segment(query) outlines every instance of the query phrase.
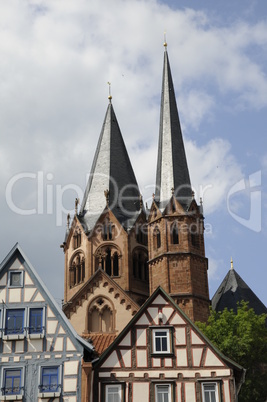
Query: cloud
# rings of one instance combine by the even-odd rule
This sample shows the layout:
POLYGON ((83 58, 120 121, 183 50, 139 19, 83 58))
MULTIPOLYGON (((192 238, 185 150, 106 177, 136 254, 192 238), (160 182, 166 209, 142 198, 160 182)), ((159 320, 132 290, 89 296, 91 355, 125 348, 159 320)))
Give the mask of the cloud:
MULTIPOLYGON (((150 200, 155 182, 163 53, 163 31, 167 30, 168 49, 179 108, 185 133, 187 154, 192 181, 199 195, 201 186, 213 186, 204 193, 204 206, 206 213, 214 212, 221 206, 228 188, 241 174, 241 169, 228 142, 214 134, 213 139, 208 138, 204 144, 202 136, 195 142, 195 131, 201 132, 203 125, 222 109, 227 113, 239 113, 240 109, 256 110, 266 106, 267 81, 265 67, 265 56, 256 56, 254 48, 262 55, 267 42, 267 23, 234 22, 230 25, 214 26, 213 21, 205 12, 189 9, 175 10, 154 0, 145 1, 129 0, 102 1, 100 6, 98 0, 86 1, 33 0, 26 2, 12 0, 1 3, 0 26, 0 50, 1 54, 0 75, 0 133, 1 137, 0 170, 1 197, 5 200, 5 188, 12 177, 19 173, 44 173, 44 195, 49 184, 54 188, 73 183, 84 189, 86 175, 90 170, 98 138, 108 102, 108 88, 107 81, 111 81, 113 104, 138 181, 146 199, 150 200), (53 180, 47 180, 48 173, 53 174, 53 180)), ((53 272, 53 267, 63 264, 59 249, 47 256, 42 243, 49 238, 51 244, 59 244, 64 235, 64 228, 56 228, 56 215, 24 217, 15 215, 5 203, 2 215, 1 245, 4 254, 19 239, 36 255, 43 249, 39 268, 53 272)), ((18 197, 19 205, 34 208, 37 198, 37 187, 21 184, 18 197)), ((73 206, 75 194, 70 191, 65 194, 64 205, 73 206)))

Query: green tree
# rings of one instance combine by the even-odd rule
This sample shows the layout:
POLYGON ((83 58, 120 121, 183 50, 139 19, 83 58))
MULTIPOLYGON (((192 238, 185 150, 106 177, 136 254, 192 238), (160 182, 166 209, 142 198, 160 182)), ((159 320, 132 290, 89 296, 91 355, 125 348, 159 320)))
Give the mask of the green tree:
POLYGON ((203 323, 197 322, 196 324, 200 329, 208 338, 223 354, 233 360, 246 369, 246 378, 239 394, 239 402, 266 402, 267 398, 267 341, 266 314, 256 315, 253 309, 248 308, 248 303, 242 302, 237 307, 236 313, 232 310, 225 309, 221 312, 216 312, 211 309, 210 315, 207 323, 203 323))

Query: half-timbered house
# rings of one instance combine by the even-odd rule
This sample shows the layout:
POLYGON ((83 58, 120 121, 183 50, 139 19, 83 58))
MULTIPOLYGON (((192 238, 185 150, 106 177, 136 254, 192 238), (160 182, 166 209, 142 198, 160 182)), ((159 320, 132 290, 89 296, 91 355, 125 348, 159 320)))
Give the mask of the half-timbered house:
POLYGON ((62 401, 69 402, 88 401, 88 397, 92 370, 91 361, 94 357, 94 350, 92 345, 78 336, 59 307, 50 294, 18 244, 16 244, 0 265, 0 322, 1 326, 0 335, 0 400, 11 400, 47 402, 52 400, 56 402, 62 401))
POLYGON ((92 402, 108 402, 112 401, 129 402, 231 402, 237 401, 237 395, 245 374, 243 368, 220 353, 200 331, 162 288, 158 287, 108 349, 101 356, 94 366, 94 380, 92 392, 92 402))

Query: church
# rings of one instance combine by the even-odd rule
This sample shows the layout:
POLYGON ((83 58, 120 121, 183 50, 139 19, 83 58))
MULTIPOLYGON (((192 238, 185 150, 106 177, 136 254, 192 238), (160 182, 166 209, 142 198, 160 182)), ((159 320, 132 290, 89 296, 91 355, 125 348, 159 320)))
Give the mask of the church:
POLYGON ((164 55, 155 190, 150 209, 143 201, 125 145, 110 95, 108 105, 83 200, 76 199, 74 219, 67 218, 67 229, 62 247, 65 255, 64 294, 63 311, 78 334, 93 345, 98 357, 92 364, 93 375, 88 400, 95 402, 106 401, 136 402, 140 400, 162 402, 236 401, 238 393, 244 380, 244 369, 220 353, 198 329, 194 324, 195 321, 207 321, 209 314, 208 260, 205 255, 204 232, 204 221, 202 200, 198 203, 192 190, 166 43, 164 43, 164 55))
POLYGON ((104 336, 113 339, 125 326, 138 309, 160 285, 173 299, 192 321, 206 321, 209 314, 208 261, 205 256, 204 233, 204 220, 201 202, 197 203, 192 190, 167 50, 165 42, 158 150, 155 191, 150 209, 143 202, 129 157, 126 149, 110 96, 106 114, 95 154, 89 179, 79 211, 76 204, 76 213, 71 224, 69 218, 65 240, 63 244, 65 256, 64 312, 80 336, 96 339, 104 336))

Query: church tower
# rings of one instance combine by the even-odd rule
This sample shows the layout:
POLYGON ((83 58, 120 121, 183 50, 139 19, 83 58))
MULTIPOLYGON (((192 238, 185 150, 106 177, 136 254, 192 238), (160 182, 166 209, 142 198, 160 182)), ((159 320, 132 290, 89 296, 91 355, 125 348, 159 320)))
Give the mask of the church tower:
POLYGON ((78 211, 79 200, 76 199, 75 215, 71 224, 69 216, 65 240, 63 244, 65 259, 64 311, 79 334, 94 332, 116 333, 130 320, 131 316, 149 295, 148 270, 147 262, 148 258, 146 233, 143 228, 146 224, 146 217, 136 179, 132 167, 121 133, 111 100, 109 95, 109 103, 94 158, 91 171, 82 202, 78 211), (116 303, 120 305, 121 311, 116 307, 116 303))
POLYGON ((172 296, 177 303, 193 321, 206 321, 209 314, 209 296, 207 271, 209 262, 205 256, 204 239, 204 220, 202 212, 202 205, 198 205, 194 197, 190 180, 176 100, 167 50, 167 46, 165 42, 161 104, 156 187, 148 221, 149 270, 150 284, 150 295, 160 285, 172 296))

